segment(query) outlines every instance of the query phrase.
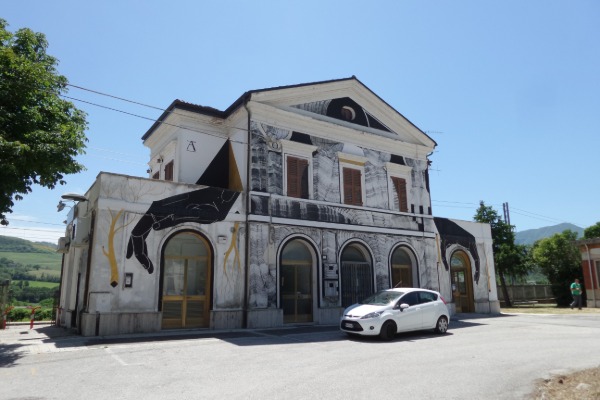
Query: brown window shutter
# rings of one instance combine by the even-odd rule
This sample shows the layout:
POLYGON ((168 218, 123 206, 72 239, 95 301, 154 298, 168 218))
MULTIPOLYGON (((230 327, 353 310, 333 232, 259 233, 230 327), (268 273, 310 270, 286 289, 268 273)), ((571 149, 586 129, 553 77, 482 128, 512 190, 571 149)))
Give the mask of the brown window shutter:
POLYGON ((287 195, 291 197, 303 198, 307 199, 309 198, 308 177, 308 160, 294 157, 287 157, 287 195))
POLYGON ((345 204, 362 206, 362 196, 361 175, 361 171, 357 169, 349 168, 343 168, 344 201, 345 204))
POLYGON ((174 165, 174 161, 170 161, 170 162, 166 164, 164 169, 165 175, 164 179, 167 181, 173 181, 173 175, 174 165))
POLYGON ((300 197, 304 199, 309 199, 309 178, 308 174, 309 170, 308 165, 308 161, 304 159, 299 159, 298 165, 300 186, 300 197))
POLYGON ((399 210, 403 212, 407 212, 408 210, 407 192, 406 183, 406 179, 395 177, 391 177, 398 198, 399 206, 399 210))

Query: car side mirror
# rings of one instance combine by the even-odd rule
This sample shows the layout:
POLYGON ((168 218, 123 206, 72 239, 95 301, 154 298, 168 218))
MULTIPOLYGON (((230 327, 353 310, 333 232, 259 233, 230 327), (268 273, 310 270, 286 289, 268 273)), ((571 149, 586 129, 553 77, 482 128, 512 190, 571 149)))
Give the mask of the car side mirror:
POLYGON ((404 311, 405 309, 409 308, 409 305, 406 303, 402 303, 401 305, 400 303, 399 309, 400 307, 400 311, 404 311))

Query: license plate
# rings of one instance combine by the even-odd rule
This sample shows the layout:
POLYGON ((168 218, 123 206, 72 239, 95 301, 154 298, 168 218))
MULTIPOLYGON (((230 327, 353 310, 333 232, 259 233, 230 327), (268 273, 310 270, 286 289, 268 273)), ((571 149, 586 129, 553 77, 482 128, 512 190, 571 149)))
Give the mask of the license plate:
POLYGON ((353 328, 353 324, 351 323, 346 323, 343 325, 347 328, 353 328))

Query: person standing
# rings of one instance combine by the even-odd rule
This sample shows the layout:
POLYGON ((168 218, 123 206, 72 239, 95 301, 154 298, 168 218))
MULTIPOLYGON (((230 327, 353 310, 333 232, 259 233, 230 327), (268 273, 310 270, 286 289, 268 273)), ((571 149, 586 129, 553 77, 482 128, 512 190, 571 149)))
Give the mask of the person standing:
POLYGON ((578 278, 576 278, 572 284, 570 286, 571 293, 573 297, 573 301, 570 305, 571 309, 573 309, 576 305, 580 311, 582 308, 582 288, 578 278))

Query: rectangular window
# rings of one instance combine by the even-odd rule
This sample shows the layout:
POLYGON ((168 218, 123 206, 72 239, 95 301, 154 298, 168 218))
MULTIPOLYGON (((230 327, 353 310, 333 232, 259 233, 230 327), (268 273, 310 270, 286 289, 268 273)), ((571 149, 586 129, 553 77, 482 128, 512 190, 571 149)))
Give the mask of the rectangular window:
POLYGON ((158 171, 154 173, 152 177, 152 179, 158 180, 159 178, 160 180, 160 172, 158 171))
POLYGON ((288 156, 287 159, 287 196, 308 199, 309 197, 309 167, 308 160, 300 158, 288 156))
POLYGON ((362 206, 363 204, 362 199, 362 195, 361 170, 352 168, 343 168, 343 176, 344 204, 362 206))
POLYGON ((396 177, 391 177, 391 178, 397 198, 399 210, 402 212, 408 212, 407 187, 406 180, 402 178, 396 177))
POLYGON ((174 161, 171 161, 165 165, 164 171, 165 175, 164 179, 167 181, 173 181, 174 161))

